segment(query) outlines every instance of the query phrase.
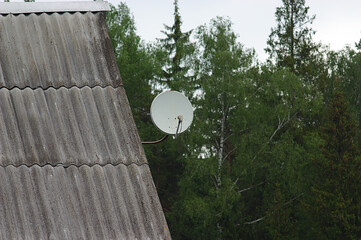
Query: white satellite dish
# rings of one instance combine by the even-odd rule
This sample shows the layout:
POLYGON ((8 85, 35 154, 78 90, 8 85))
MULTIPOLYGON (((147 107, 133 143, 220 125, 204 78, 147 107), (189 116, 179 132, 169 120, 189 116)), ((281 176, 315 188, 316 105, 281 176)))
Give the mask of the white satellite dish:
POLYGON ((193 120, 193 108, 189 100, 182 94, 176 91, 165 91, 157 96, 152 102, 150 112, 153 123, 157 126, 158 129, 167 134, 177 135, 183 132, 189 128, 193 120))

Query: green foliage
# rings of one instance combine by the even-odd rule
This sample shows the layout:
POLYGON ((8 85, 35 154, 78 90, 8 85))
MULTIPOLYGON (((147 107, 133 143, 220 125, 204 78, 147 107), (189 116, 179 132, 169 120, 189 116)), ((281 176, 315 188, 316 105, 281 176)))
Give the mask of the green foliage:
POLYGON ((163 62, 163 71, 160 77, 161 83, 165 84, 165 86, 173 90, 185 90, 187 84, 187 80, 189 80, 190 58, 194 51, 194 47, 189 38, 192 32, 193 31, 182 32, 181 28, 182 22, 179 10, 178 4, 178 0, 174 0, 174 22, 172 26, 164 25, 165 29, 166 30, 161 32, 166 35, 166 38, 160 40, 160 46, 163 51, 163 55, 161 59, 163 62))
POLYGON ((174 0, 174 22, 172 26, 165 26, 165 37, 154 44, 145 44, 136 33, 134 19, 125 3, 113 8, 106 18, 123 81, 140 135, 143 140, 151 140, 163 137, 152 124, 148 115, 150 104, 156 92, 165 88, 182 91, 190 98, 195 110, 194 121, 189 131, 174 139, 155 146, 144 146, 173 239, 356 239, 360 235, 361 171, 357 140, 361 135, 347 110, 347 105, 334 86, 339 86, 349 101, 351 113, 356 117, 356 122, 361 123, 360 97, 361 59, 359 50, 347 48, 337 53, 323 49, 311 39, 314 33, 310 26, 315 16, 309 16, 304 0, 282 0, 283 5, 276 10, 277 27, 271 30, 267 50, 275 64, 258 65, 254 51, 240 44, 229 19, 219 17, 212 19, 208 25, 201 26, 194 31, 182 32, 178 1, 174 0), (195 43, 189 42, 192 32, 195 43))
POLYGON ((180 197, 173 209, 171 221, 177 222, 177 226, 172 233, 175 238, 190 239, 237 238, 240 234, 239 228, 240 222, 239 215, 230 214, 240 208, 238 204, 241 196, 236 190, 232 177, 234 156, 231 149, 237 146, 230 138, 235 138, 240 129, 231 129, 239 120, 234 114, 246 104, 242 94, 242 90, 246 84, 243 80, 246 70, 251 67, 253 56, 251 51, 244 50, 242 46, 236 42, 236 37, 232 30, 230 20, 218 18, 211 21, 210 26, 203 26, 198 29, 196 37, 200 42, 198 48, 203 50, 198 52, 198 60, 195 64, 196 81, 200 91, 196 93, 192 103, 196 106, 195 118, 190 138, 194 144, 190 146, 190 153, 186 161, 186 170, 180 182, 180 197), (182 218, 178 218, 179 214, 182 214, 182 218))
POLYGON ((310 141, 317 141, 312 134, 312 128, 309 127, 308 118, 311 118, 320 103, 309 97, 310 91, 307 87, 303 85, 297 76, 285 70, 279 70, 264 77, 269 80, 264 82, 260 92, 260 101, 258 104, 260 110, 257 116, 260 119, 258 123, 259 131, 252 134, 257 133, 259 137, 249 144, 257 147, 256 152, 258 154, 253 162, 255 166, 254 173, 265 182, 264 188, 256 194, 258 198, 263 200, 256 204, 263 208, 252 219, 259 219, 261 216, 262 221, 258 223, 260 228, 258 232, 264 232, 264 238, 279 239, 297 238, 300 230, 299 226, 302 213, 300 202, 307 190, 308 165, 310 164, 309 153, 312 157, 313 150, 310 141))
POLYGON ((182 219, 176 218, 178 228, 173 233, 174 238, 187 239, 228 239, 277 237, 280 233, 285 240, 289 233, 296 235, 298 217, 295 212, 301 208, 296 204, 306 188, 303 183, 302 171, 306 172, 306 165, 304 139, 298 136, 306 124, 303 115, 313 115, 304 109, 317 106, 314 98, 310 98, 310 90, 302 84, 298 76, 284 69, 274 71, 263 68, 259 69, 254 63, 253 51, 244 49, 237 41, 237 37, 232 30, 230 21, 223 18, 216 18, 211 21, 210 25, 200 26, 196 35, 199 45, 196 65, 197 81, 201 90, 193 101, 196 106, 193 134, 196 139, 186 165, 187 169, 180 183, 180 197, 172 213, 176 216, 182 213, 182 219), (202 221, 201 229, 193 228, 202 221), (284 224, 281 226, 277 225, 282 217, 284 224), (193 229, 188 234, 185 229, 193 229), (201 198, 201 206, 191 204, 198 204, 201 198), (193 209, 188 215, 187 209, 193 209), (276 225, 280 232, 275 230, 276 225))
POLYGON ((326 73, 323 64, 322 54, 320 51, 320 44, 315 44, 312 38, 315 33, 310 26, 313 22, 316 16, 308 16, 309 7, 305 7, 305 0, 282 0, 283 4, 281 7, 277 7, 275 15, 276 17, 277 26, 271 29, 271 33, 267 42, 268 47, 264 50, 269 54, 270 60, 274 60, 277 66, 282 67, 287 67, 293 72, 302 77, 302 80, 315 83, 318 88, 320 77, 324 77, 326 73))
POLYGON ((361 223, 359 217, 361 213, 361 163, 355 139, 356 126, 351 116, 348 112, 347 105, 340 91, 335 91, 328 109, 326 125, 322 128, 322 137, 324 141, 322 148, 323 158, 318 158, 314 160, 316 167, 320 170, 318 174, 318 178, 313 188, 314 197, 311 209, 318 226, 319 235, 326 239, 357 239, 361 234, 361 223))
POLYGON ((361 83, 360 79, 361 73, 361 52, 357 52, 349 48, 347 48, 341 52, 339 61, 342 63, 342 67, 338 73, 339 78, 342 79, 342 87, 345 93, 345 95, 350 104, 350 108, 354 115, 357 122, 358 128, 357 132, 357 137, 359 144, 359 149, 361 149, 361 115, 361 93, 360 95, 361 87, 361 83))
MULTIPOLYGON (((152 123, 149 113, 152 100, 155 96, 151 87, 156 76, 160 74, 161 70, 159 62, 156 58, 158 50, 155 46, 144 44, 136 33, 136 29, 134 19, 129 9, 126 4, 122 3, 117 8, 111 5, 111 10, 107 16, 108 31, 111 39, 122 78, 123 84, 127 94, 132 111, 140 136, 143 141, 147 141, 160 139, 162 135, 152 123)), ((177 184, 179 176, 182 170, 182 163, 179 159, 183 148, 178 139, 178 142, 170 140, 160 145, 154 146, 145 146, 145 152, 151 168, 154 180, 156 186, 165 212, 169 211, 172 202, 178 189, 177 184)))
POLYGON ((130 12, 129 8, 123 2, 116 8, 112 5, 109 13, 108 11, 107 20, 108 30, 115 52, 117 61, 121 74, 124 86, 127 92, 128 97, 137 125, 149 118, 147 115, 150 105, 152 99, 150 82, 154 77, 156 70, 154 67, 153 61, 149 47, 145 46, 136 32, 134 19, 130 12))
POLYGON ((356 137, 358 141, 358 147, 360 151, 361 149, 361 108, 361 97, 360 92, 361 86, 360 82, 361 70, 361 52, 355 50, 350 48, 351 47, 347 47, 338 52, 329 51, 328 55, 329 79, 325 88, 325 93, 326 103, 329 103, 329 100, 331 97, 336 84, 338 84, 344 93, 345 97, 350 104, 349 108, 355 118, 358 128, 356 132, 356 137))
POLYGON ((270 56, 276 60, 279 66, 289 67, 293 72, 299 69, 300 64, 308 58, 313 50, 316 46, 312 42, 312 36, 315 32, 310 28, 307 25, 312 23, 316 16, 308 16, 309 7, 305 7, 305 0, 283 0, 283 7, 277 7, 275 15, 276 17, 277 27, 271 29, 271 33, 267 42, 268 46, 266 49, 270 56))

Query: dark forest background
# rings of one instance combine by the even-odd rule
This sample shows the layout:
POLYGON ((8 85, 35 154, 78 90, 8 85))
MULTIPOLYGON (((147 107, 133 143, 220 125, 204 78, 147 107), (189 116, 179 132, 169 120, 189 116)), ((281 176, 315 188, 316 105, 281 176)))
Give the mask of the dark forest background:
POLYGON ((207 24, 187 32, 182 31, 182 22, 177 0, 174 0, 174 24, 163 28, 164 37, 151 43, 145 43, 137 33, 134 18, 126 4, 122 3, 108 12, 107 23, 120 71, 141 139, 146 140, 160 139, 162 135, 151 122, 149 111, 151 102, 156 95, 166 89, 176 90, 186 94, 195 108, 193 124, 189 130, 175 139, 170 139, 158 145, 144 145, 146 154, 173 239, 361 239, 361 162, 360 158, 361 142, 361 41, 352 46, 336 52, 313 40, 315 32, 311 27, 316 16, 311 16, 304 0, 283 0, 282 5, 275 9, 276 26, 270 29, 266 50, 268 57, 267 62, 259 62, 254 51, 241 44, 232 28, 232 21, 227 18, 216 17, 207 24))

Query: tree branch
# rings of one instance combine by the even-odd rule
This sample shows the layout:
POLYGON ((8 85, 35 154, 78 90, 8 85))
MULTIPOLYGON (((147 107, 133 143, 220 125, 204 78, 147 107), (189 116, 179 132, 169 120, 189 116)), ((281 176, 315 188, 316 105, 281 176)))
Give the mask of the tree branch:
POLYGON ((255 185, 253 185, 249 187, 238 191, 238 193, 240 193, 250 190, 259 186, 265 183, 265 181, 263 181, 255 185))
POLYGON ((256 223, 263 220, 266 216, 259 218, 255 220, 249 222, 245 222, 244 224, 248 225, 256 223))
MULTIPOLYGON (((253 224, 263 220, 263 219, 267 217, 267 215, 266 215, 262 217, 252 221, 246 222, 243 224, 248 225, 253 224)), ((282 208, 288 205, 297 199, 301 197, 304 193, 301 193, 301 194, 291 199, 285 203, 282 207, 282 208)), ((273 214, 276 211, 272 211, 268 216, 273 214)))
POLYGON ((286 119, 281 120, 279 116, 278 119, 279 122, 277 127, 268 140, 254 156, 251 161, 253 163, 254 161, 258 156, 264 149, 273 139, 277 132, 283 128, 286 125, 296 116, 298 112, 296 112, 291 118, 289 113, 286 119))

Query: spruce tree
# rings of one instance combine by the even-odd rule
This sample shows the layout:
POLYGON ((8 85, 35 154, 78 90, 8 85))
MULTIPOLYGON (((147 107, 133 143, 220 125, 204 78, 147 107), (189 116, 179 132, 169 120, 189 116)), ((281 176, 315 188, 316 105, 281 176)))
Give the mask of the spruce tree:
MULTIPOLYGON (((189 93, 188 89, 191 88, 189 82, 190 79, 188 75, 189 67, 189 58, 194 49, 189 39, 192 31, 182 32, 181 27, 182 23, 177 0, 174 0, 174 22, 172 26, 164 25, 165 29, 163 32, 166 36, 164 39, 160 39, 158 48, 154 55, 155 55, 158 66, 161 66, 161 71, 158 71, 157 80, 155 83, 155 88, 169 88, 173 90, 181 91, 186 94, 189 93)), ((145 149, 151 149, 151 153, 147 153, 148 158, 154 159, 151 165, 151 169, 161 202, 168 221, 171 232, 177 222, 169 221, 169 216, 178 191, 178 185, 179 179, 184 170, 184 157, 187 146, 185 139, 188 133, 184 133, 176 139, 169 139, 165 142, 156 146, 146 146, 145 149)), ((163 136, 155 134, 152 138, 159 138, 163 136)))
MULTIPOLYGON (((358 124, 358 146, 361 150, 361 134, 360 136, 361 128, 361 80, 360 82, 361 74, 361 51, 356 51, 350 48, 347 48, 340 52, 339 61, 341 66, 338 70, 338 74, 342 82, 343 88, 346 94, 345 95, 350 104, 350 108, 354 114, 356 120, 358 124)), ((359 43, 361 43, 361 39, 359 43)))
POLYGON ((323 157, 314 161, 319 173, 318 177, 313 188, 314 199, 311 205, 311 210, 315 220, 315 226, 320 238, 331 239, 357 239, 361 234, 361 167, 361 163, 355 139, 356 126, 352 117, 348 111, 348 106, 341 92, 335 91, 328 108, 326 124, 322 129, 321 135, 324 142, 321 148, 323 157))
MULTIPOLYGON (((117 7, 111 6, 111 11, 107 13, 107 20, 108 30, 114 49, 121 76, 138 130, 141 140, 148 141, 160 139, 163 135, 152 123, 149 113, 151 103, 155 96, 152 92, 151 83, 161 71, 159 65, 158 59, 155 59, 157 49, 152 46, 146 45, 137 34, 134 18, 128 7, 125 3, 120 3, 117 7)), ((182 156, 182 144, 180 144, 181 137, 176 140, 169 139, 161 144, 153 145, 144 145, 144 149, 148 160, 156 188, 162 204, 163 209, 166 215, 170 210, 178 189, 177 185, 179 176, 183 170, 182 163, 183 162, 176 160, 182 156)))
POLYGON ((163 73, 162 79, 166 86, 174 90, 184 90, 187 84, 188 79, 187 77, 190 66, 188 61, 190 56, 194 51, 194 47, 189 38, 192 32, 193 31, 182 32, 181 28, 182 22, 179 10, 178 4, 178 0, 174 0, 174 22, 172 26, 164 25, 165 29, 166 30, 161 32, 164 33, 166 37, 164 39, 160 39, 161 44, 165 51, 165 55, 163 73))

